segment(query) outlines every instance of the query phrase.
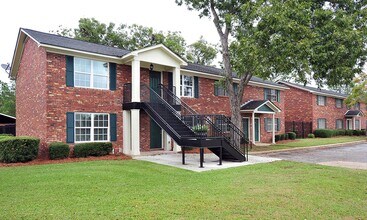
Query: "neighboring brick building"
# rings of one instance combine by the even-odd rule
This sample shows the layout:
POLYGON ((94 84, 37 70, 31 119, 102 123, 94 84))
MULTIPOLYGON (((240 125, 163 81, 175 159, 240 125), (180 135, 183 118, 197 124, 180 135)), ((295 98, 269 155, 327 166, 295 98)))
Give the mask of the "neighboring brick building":
POLYGON ((295 125, 300 122, 308 123, 312 123, 312 132, 316 129, 350 129, 355 130, 366 129, 366 119, 363 113, 367 106, 363 103, 358 103, 350 109, 345 105, 344 101, 347 95, 329 90, 322 89, 286 82, 279 82, 291 88, 285 92, 285 112, 286 130, 291 132, 293 121, 295 125))
MULTIPOLYGON (((16 79, 17 135, 26 135, 40 137, 42 145, 42 149, 46 149, 48 144, 55 141, 66 142, 70 144, 93 141, 109 141, 113 143, 115 152, 119 151, 132 155, 138 155, 142 151, 148 151, 153 149, 180 150, 179 146, 175 144, 166 131, 160 128, 147 112, 137 108, 122 109, 123 102, 140 103, 149 99, 149 88, 155 88, 161 83, 175 92, 183 101, 200 114, 222 114, 230 116, 229 100, 224 90, 217 86, 215 82, 220 79, 221 70, 217 68, 188 63, 163 45, 154 46, 135 51, 131 51, 94 44, 60 36, 26 29, 20 29, 13 59, 11 75, 16 79)), ((272 142, 276 133, 284 133, 285 129, 284 110, 286 101, 285 94, 287 87, 279 84, 253 77, 246 88, 242 107, 244 131, 251 141, 258 142, 272 142), (273 120, 277 126, 272 126, 273 120)))

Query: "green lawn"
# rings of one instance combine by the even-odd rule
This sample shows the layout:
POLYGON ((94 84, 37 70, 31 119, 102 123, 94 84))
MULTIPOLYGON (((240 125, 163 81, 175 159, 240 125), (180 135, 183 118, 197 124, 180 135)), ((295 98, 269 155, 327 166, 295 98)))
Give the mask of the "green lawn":
POLYGON ((279 162, 197 173, 147 162, 129 160, 131 161, 101 161, 19 167, 0 168, 0 219, 147 219, 258 219, 367 219, 367 198, 366 189, 367 171, 362 171, 291 162, 279 162))
POLYGON ((323 138, 318 138, 308 139, 310 138, 304 139, 297 139, 293 141, 286 143, 277 144, 268 146, 259 146, 253 147, 250 151, 254 152, 259 151, 275 150, 293 148, 306 147, 324 145, 351 142, 355 141, 366 140, 366 136, 339 136, 341 137, 323 138))

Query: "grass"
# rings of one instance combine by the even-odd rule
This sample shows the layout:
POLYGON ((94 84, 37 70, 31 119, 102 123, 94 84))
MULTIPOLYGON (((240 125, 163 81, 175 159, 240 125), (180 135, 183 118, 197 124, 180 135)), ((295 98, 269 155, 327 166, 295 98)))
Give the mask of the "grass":
POLYGON ((367 200, 366 187, 367 171, 362 171, 283 161, 269 164, 262 164, 201 173, 197 173, 147 162, 129 160, 131 161, 100 161, 20 167, 0 168, 0 219, 187 219, 335 219, 367 219, 367 200))
POLYGON ((286 143, 282 143, 268 146, 259 146, 253 147, 252 152, 261 151, 273 150, 286 149, 293 148, 306 147, 324 145, 342 143, 344 143, 356 141, 366 140, 366 136, 339 136, 341 137, 323 138, 318 138, 308 139, 310 138, 304 139, 297 139, 293 141, 290 141, 286 143))

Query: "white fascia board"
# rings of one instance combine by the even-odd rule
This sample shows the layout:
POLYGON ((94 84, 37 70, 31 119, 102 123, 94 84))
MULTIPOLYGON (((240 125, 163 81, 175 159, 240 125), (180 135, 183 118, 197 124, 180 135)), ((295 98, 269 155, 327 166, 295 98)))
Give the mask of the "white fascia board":
MULTIPOLYGON (((181 67, 181 72, 185 72, 190 73, 197 76, 203 77, 204 76, 206 78, 218 80, 222 78, 223 76, 206 73, 195 71, 183 69, 181 67)), ((250 80, 248 84, 248 85, 253 86, 263 87, 268 88, 281 90, 285 90, 289 89, 289 88, 281 86, 270 85, 265 83, 261 83, 250 80)), ((234 78, 233 81, 237 83, 241 82, 240 81, 238 78, 234 78)))
POLYGON ((186 66, 187 65, 188 65, 186 61, 173 52, 168 48, 162 44, 157 44, 159 45, 156 45, 148 47, 133 51, 132 53, 138 54, 141 53, 152 50, 160 48, 164 50, 168 53, 169 53, 171 57, 175 58, 176 60, 180 61, 180 65, 186 66))
POLYGON ((1 113, 0 114, 0 115, 14 119, 17 119, 15 117, 1 113))
POLYGON ((65 55, 80 56, 88 57, 93 58, 102 59, 106 61, 110 61, 121 64, 122 62, 121 58, 119 57, 104 55, 96 53, 87 52, 78 50, 71 49, 55 46, 44 44, 40 44, 40 46, 45 48, 47 52, 52 52, 65 55))
POLYGON ((305 88, 304 87, 292 84, 282 81, 279 82, 283 84, 284 84, 290 87, 292 87, 305 91, 309 92, 313 94, 325 96, 330 97, 334 97, 342 99, 343 99, 347 98, 343 96, 334 95, 326 93, 320 92, 318 92, 305 88))
POLYGON ((255 112, 261 112, 263 111, 258 111, 259 108, 265 105, 266 105, 274 111, 274 113, 277 113, 282 111, 274 104, 268 100, 262 104, 255 109, 255 112))

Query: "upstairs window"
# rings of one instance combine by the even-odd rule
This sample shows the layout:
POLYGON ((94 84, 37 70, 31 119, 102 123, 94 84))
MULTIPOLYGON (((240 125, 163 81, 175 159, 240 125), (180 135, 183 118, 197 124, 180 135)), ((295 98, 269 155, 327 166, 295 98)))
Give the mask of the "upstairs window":
POLYGON ((93 60, 74 57, 74 83, 75 87, 93 88, 102 89, 109 89, 109 66, 108 62, 104 62, 93 60))
MULTIPOLYGON (((217 96, 228 96, 228 92, 227 91, 219 82, 220 81, 215 81, 214 86, 214 95, 217 96)), ((238 92, 238 85, 237 83, 233 83, 233 89, 235 94, 239 93, 238 92)))
POLYGON ((343 100, 341 99, 335 99, 336 103, 336 108, 342 108, 343 106, 343 100))
POLYGON ((319 96, 318 94, 317 99, 317 105, 322 106, 326 106, 326 96, 319 96))
POLYGON ((193 76, 181 75, 180 78, 180 95, 183 97, 194 97, 194 78, 193 76))
POLYGON ((355 102, 354 109, 356 110, 360 110, 360 103, 358 101, 356 104, 355 102))
POLYGON ((280 91, 278 90, 273 89, 269 89, 265 88, 264 91, 264 98, 265 100, 269 100, 273 102, 280 102, 280 91))

